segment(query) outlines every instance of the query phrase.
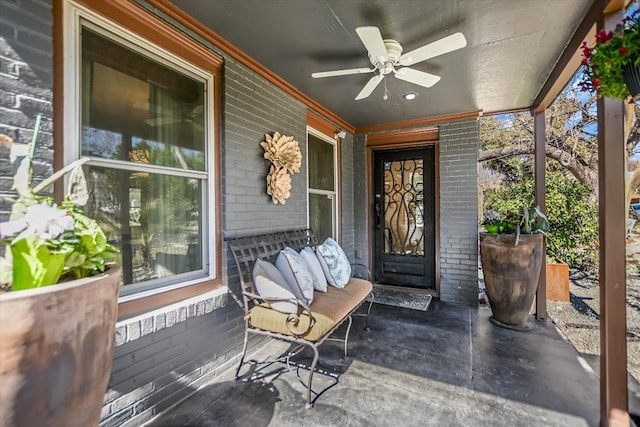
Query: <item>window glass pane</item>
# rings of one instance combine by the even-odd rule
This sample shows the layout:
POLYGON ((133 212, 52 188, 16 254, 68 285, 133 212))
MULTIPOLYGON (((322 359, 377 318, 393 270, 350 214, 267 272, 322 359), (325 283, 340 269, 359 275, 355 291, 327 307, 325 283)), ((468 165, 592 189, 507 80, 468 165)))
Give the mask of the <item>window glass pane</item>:
POLYGON ((334 214, 333 197, 317 194, 309 194, 310 227, 320 242, 324 241, 328 237, 333 237, 333 220, 334 214))
POLYGON ((180 73, 110 40, 84 27, 82 37, 83 58, 82 63, 82 154, 104 158, 197 170, 205 170, 205 103, 205 83, 180 73))
POLYGON ((201 201, 203 180, 142 172, 135 172, 88 166, 86 174, 90 196, 86 210, 89 216, 96 218, 105 231, 109 242, 120 248, 123 268, 123 282, 128 285, 202 269, 202 205, 201 201))
POLYGON ((322 140, 310 134, 309 135, 308 149, 309 179, 309 187, 314 189, 327 190, 331 191, 335 190, 334 183, 334 149, 333 145, 322 140))

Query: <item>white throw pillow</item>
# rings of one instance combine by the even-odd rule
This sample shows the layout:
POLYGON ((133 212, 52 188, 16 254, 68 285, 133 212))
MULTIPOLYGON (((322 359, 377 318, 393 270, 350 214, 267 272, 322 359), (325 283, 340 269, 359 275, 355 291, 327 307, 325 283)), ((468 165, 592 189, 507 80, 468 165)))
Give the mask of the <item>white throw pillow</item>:
POLYGON ((345 253, 336 241, 331 238, 327 238, 324 243, 317 246, 316 251, 317 257, 321 265, 326 278, 330 285, 340 288, 344 288, 350 279, 351 271, 351 266, 345 253))
MULTIPOLYGON (((253 277, 254 285, 258 294, 263 297, 284 298, 295 300, 296 296, 289 289, 287 282, 281 273, 273 264, 261 259, 256 259, 253 269, 253 277)), ((266 301, 269 306, 275 310, 286 313, 297 313, 298 307, 296 303, 287 301, 270 302, 266 301)))
POLYGON ((315 290, 322 292, 327 292, 327 280, 325 276, 321 265, 313 248, 309 247, 304 247, 300 252, 300 254, 304 260, 313 278, 313 285, 315 290))
POLYGON ((313 302, 313 290, 314 292, 313 278, 304 260, 294 249, 288 247, 281 251, 276 261, 276 265, 286 280, 291 290, 297 298, 309 304, 313 302))

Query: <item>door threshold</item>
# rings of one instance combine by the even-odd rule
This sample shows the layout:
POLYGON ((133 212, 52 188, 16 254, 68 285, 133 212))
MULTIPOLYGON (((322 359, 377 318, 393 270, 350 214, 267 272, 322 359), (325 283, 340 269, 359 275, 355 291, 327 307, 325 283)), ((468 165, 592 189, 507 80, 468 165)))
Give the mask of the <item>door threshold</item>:
POLYGON ((416 288, 406 286, 398 285, 391 285, 380 283, 373 283, 373 287, 383 290, 403 292, 404 293, 410 293, 430 295, 434 297, 439 298, 439 296, 437 292, 433 290, 416 288))

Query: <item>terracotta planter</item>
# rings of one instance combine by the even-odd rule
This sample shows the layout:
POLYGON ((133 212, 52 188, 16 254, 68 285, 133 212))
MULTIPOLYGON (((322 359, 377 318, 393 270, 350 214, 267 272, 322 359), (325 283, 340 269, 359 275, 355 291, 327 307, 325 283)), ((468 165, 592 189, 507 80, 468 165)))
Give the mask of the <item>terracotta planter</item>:
POLYGON ((640 66, 633 65, 634 58, 631 63, 624 66, 623 71, 623 78, 629 92, 634 99, 640 95, 640 66))
POLYGON ((515 246, 516 234, 495 234, 480 233, 480 246, 482 266, 487 294, 493 315, 491 319, 493 323, 515 329, 529 329, 530 325, 527 322, 536 291, 543 258, 542 244, 543 238, 542 234, 520 235, 519 243, 515 246))
POLYGON ((563 262, 558 262, 554 263, 546 263, 546 296, 548 300, 557 301, 570 301, 569 278, 569 265, 563 262))
POLYGON ((120 267, 112 267, 103 275, 35 289, 0 294, 0 425, 16 427, 36 426, 85 427, 98 425, 112 363, 117 313, 117 299, 120 281, 120 267))

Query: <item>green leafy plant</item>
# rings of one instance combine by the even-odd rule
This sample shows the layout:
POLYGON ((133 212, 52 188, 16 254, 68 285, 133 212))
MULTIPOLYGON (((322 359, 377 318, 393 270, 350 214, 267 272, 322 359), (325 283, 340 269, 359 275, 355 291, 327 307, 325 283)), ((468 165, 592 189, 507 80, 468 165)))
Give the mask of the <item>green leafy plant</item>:
POLYGON ((579 83, 582 90, 596 93, 601 96, 622 99, 628 98, 629 94, 623 78, 623 68, 630 64, 640 65, 640 12, 636 10, 633 14, 628 16, 612 31, 600 31, 596 36, 595 44, 590 48, 585 40, 582 45, 583 61, 585 78, 579 83))
POLYGON ((105 235, 97 223, 92 219, 87 217, 74 203, 86 199, 86 189, 81 166, 89 159, 78 159, 34 188, 30 188, 31 178, 31 160, 29 156, 21 156, 14 179, 14 187, 18 194, 18 199, 10 199, 13 203, 10 220, 0 224, 0 238, 7 246, 4 259, 0 259, 2 265, 0 275, 0 283, 9 283, 14 291, 51 285, 66 280, 88 277, 105 271, 107 260, 113 259, 118 250, 107 242, 105 235), (64 202, 58 205, 54 203, 50 197, 42 197, 37 194, 68 172, 71 172, 69 190, 64 202))
POLYGON ((500 218, 498 213, 498 218, 496 219, 495 211, 488 212, 484 217, 489 219, 483 223, 487 231, 492 234, 507 234, 516 233, 516 240, 515 244, 518 245, 520 234, 533 234, 540 233, 545 235, 549 228, 549 223, 547 218, 543 212, 536 206, 529 206, 523 205, 521 211, 517 214, 510 212, 506 212, 504 217, 500 218))

